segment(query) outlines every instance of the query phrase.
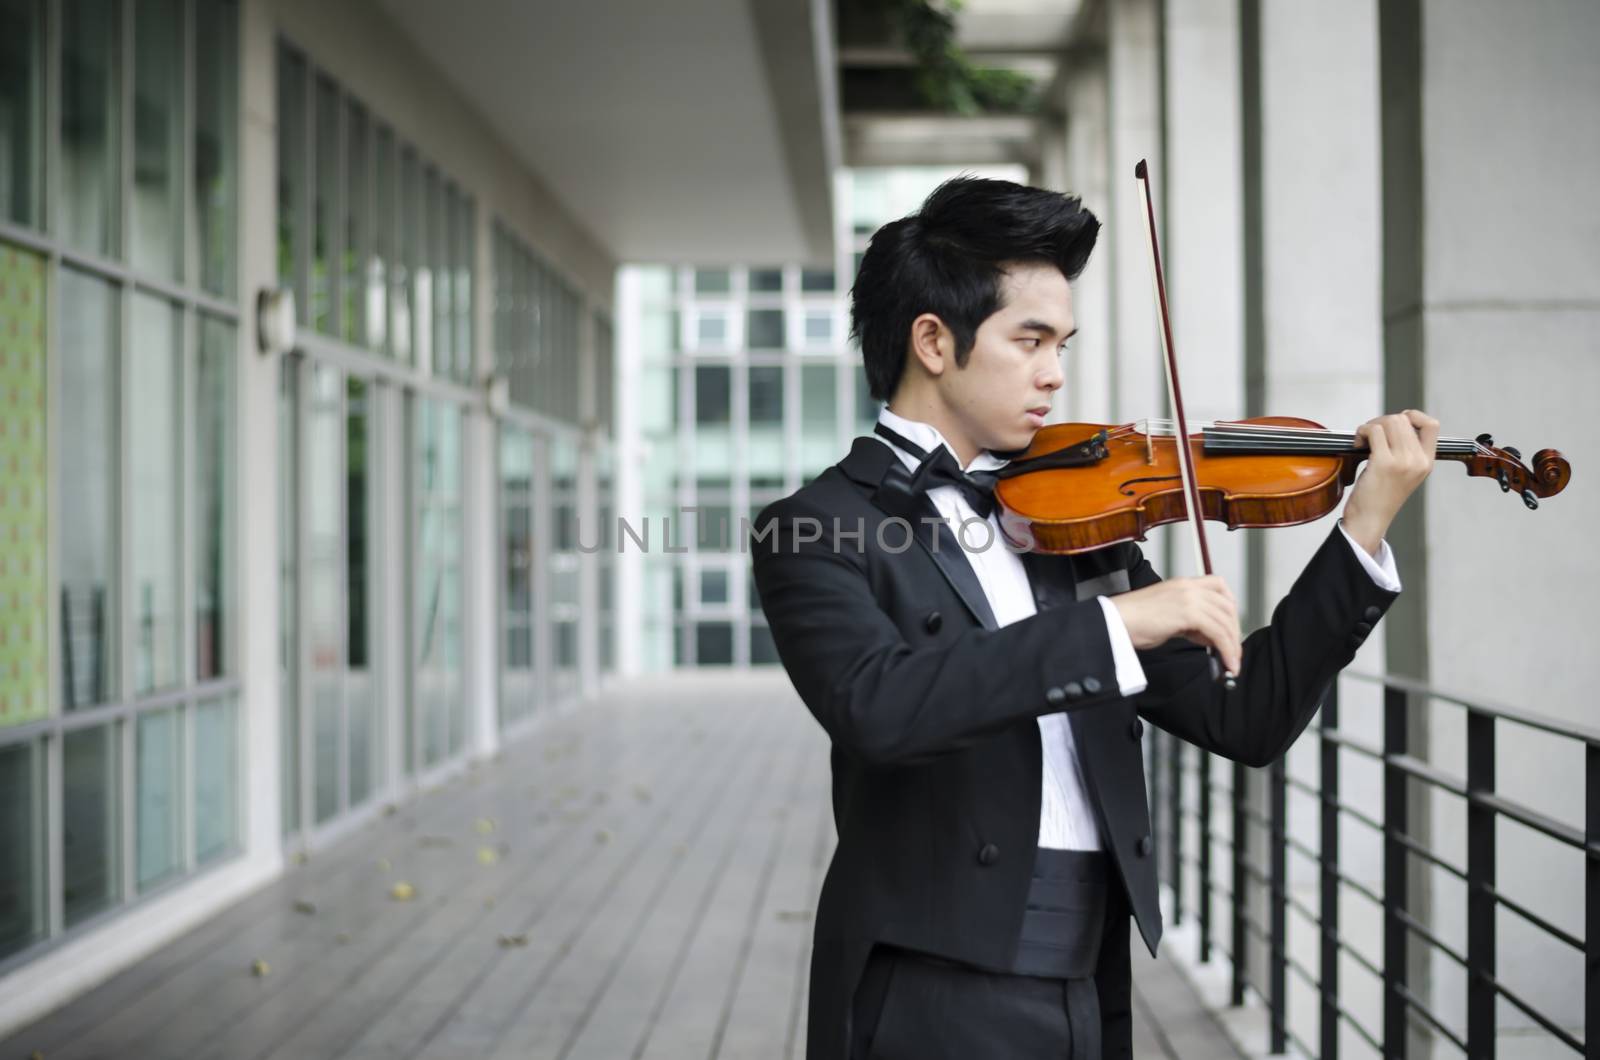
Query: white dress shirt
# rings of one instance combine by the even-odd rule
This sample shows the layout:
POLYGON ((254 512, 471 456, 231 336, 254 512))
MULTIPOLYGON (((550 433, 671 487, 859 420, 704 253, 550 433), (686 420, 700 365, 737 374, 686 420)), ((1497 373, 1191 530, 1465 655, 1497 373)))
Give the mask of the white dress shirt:
MULTIPOLYGON (((927 490, 927 496, 960 543, 1000 627, 1036 614, 1032 587, 1019 554, 1004 544, 996 512, 988 517, 989 535, 985 536, 971 523, 983 523, 955 485, 943 485, 927 490)), ((1058 849, 1101 850, 1099 828, 1089 800, 1066 713, 1054 712, 1037 717, 1041 737, 1043 769, 1038 845, 1058 849)), ((1107 597, 1099 596, 1114 660, 1120 693, 1125 697, 1138 694, 1147 686, 1146 677, 1119 612, 1107 597)), ((900 416, 884 407, 877 420, 930 453, 942 444, 958 457, 935 427, 900 416)), ((1390 591, 1399 591, 1399 581, 1386 540, 1376 560, 1344 533, 1373 580, 1390 591)), ((1009 462, 983 450, 963 470, 994 470, 1009 462)), ((920 462, 919 458, 875 434, 912 471, 920 462)))

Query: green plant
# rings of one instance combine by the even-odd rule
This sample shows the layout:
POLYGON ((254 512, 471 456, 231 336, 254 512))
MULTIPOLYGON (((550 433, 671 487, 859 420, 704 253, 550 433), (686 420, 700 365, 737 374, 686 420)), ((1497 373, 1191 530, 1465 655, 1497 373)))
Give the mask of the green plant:
POLYGON ((1037 87, 1029 78, 1012 70, 978 67, 962 52, 955 39, 955 17, 961 7, 961 0, 875 0, 918 64, 913 83, 926 103, 934 108, 963 115, 997 112, 1031 111, 1037 103, 1037 87))

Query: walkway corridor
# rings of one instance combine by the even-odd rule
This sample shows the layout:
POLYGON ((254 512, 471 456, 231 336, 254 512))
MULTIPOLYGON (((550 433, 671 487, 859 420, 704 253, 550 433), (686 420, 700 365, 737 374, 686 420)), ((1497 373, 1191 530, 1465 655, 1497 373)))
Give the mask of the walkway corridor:
MULTIPOLYGON (((696 673, 654 677, 625 687, 539 729, 504 752, 293 867, 276 883, 0 1045, 0 1058, 63 1060, 118 1057, 236 1060, 343 1057, 516 1058, 786 1058, 803 1056, 806 976, 812 908, 831 847, 826 742, 781 674, 696 673)), ((1178 972, 1135 953, 1139 1057, 1235 1057, 1178 972)))

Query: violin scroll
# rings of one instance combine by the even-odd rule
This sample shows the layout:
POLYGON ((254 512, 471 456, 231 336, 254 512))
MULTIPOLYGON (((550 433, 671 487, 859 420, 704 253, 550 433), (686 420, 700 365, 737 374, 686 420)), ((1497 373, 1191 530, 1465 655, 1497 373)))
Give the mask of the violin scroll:
POLYGON ((1570 463, 1558 450, 1548 448, 1540 450, 1533 455, 1531 468, 1522 461, 1520 451, 1512 447, 1496 447, 1488 434, 1477 436, 1478 451, 1464 459, 1468 476, 1493 478, 1499 483, 1503 492, 1516 491, 1530 510, 1538 509, 1538 500, 1559 494, 1567 485, 1571 476, 1570 463))

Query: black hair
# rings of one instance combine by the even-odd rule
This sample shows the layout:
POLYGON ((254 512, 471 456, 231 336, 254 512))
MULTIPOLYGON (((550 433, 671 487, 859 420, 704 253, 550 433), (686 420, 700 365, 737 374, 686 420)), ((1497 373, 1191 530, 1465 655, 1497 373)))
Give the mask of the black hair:
POLYGON ((1055 265, 1069 281, 1082 271, 1096 240, 1100 221, 1075 197, 1007 181, 962 175, 945 181, 931 193, 916 212, 879 228, 868 243, 851 290, 851 334, 862 350, 870 393, 881 402, 890 399, 904 371, 911 324, 922 313, 936 314, 955 336, 957 366, 966 364, 980 324, 1001 307, 1000 282, 1006 264, 1021 263, 1055 265))

